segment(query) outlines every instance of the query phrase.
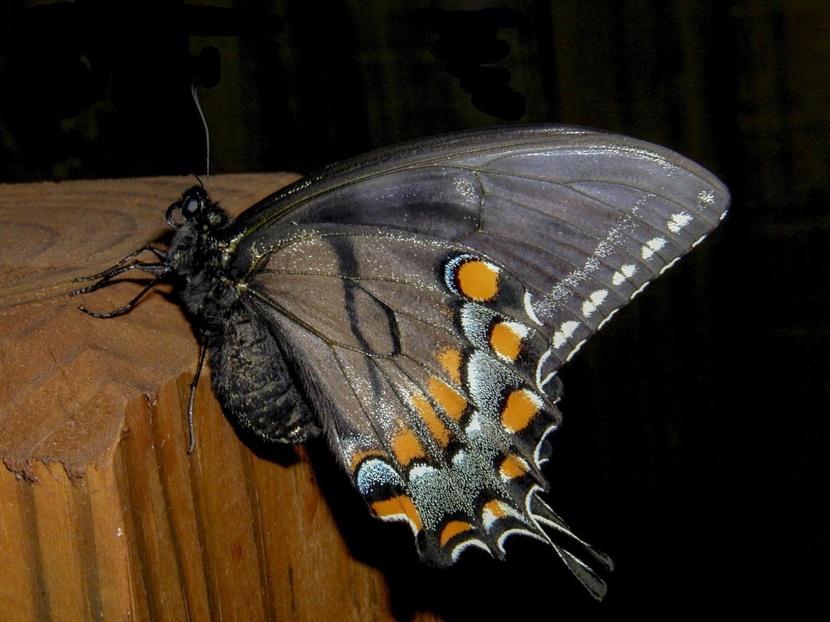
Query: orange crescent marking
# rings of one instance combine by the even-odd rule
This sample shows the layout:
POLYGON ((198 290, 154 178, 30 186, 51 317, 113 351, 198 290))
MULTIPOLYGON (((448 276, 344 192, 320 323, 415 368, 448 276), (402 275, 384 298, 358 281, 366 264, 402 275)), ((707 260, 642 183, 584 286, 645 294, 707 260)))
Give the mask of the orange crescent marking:
POLYGON ((440 536, 440 542, 441 546, 445 546, 452 538, 461 533, 472 530, 472 525, 466 522, 454 520, 456 521, 451 521, 442 529, 440 536))
POLYGON ((383 517, 404 516, 416 527, 417 531, 421 531, 423 527, 417 508, 408 496, 401 495, 382 501, 377 501, 371 504, 372 509, 378 516, 383 517))
POLYGON ((384 459, 389 458, 385 454, 377 450, 368 450, 366 451, 358 452, 351 457, 350 466, 352 473, 356 472, 361 462, 368 457, 378 457, 384 459))

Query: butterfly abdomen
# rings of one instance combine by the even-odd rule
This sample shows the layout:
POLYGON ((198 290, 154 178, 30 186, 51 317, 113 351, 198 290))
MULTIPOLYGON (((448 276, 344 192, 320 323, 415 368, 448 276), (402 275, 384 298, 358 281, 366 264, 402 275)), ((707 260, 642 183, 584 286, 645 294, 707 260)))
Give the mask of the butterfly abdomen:
POLYGON ((206 342, 209 352, 213 386, 217 397, 228 417, 239 426, 266 442, 289 443, 300 443, 319 434, 320 428, 301 397, 276 340, 263 320, 239 302, 230 308, 227 321, 219 334, 206 333, 206 342))

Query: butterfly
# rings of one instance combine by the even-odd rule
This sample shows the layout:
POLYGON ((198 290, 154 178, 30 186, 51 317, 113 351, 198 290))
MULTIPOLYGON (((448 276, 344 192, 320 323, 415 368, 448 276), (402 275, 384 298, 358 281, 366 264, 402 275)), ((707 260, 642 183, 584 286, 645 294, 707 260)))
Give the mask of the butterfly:
POLYGON ((730 194, 710 172, 672 151, 631 138, 580 128, 552 126, 519 126, 446 135, 389 148, 328 167, 265 198, 233 220, 199 185, 191 188, 167 210, 167 222, 176 230, 168 249, 144 246, 92 279, 95 283, 72 294, 89 293, 136 269, 155 277, 137 297, 118 309, 95 317, 112 317, 129 312, 158 281, 173 281, 185 312, 200 329, 211 366, 213 389, 226 414, 239 428, 267 442, 296 444, 321 435, 375 515, 385 521, 404 521, 411 527, 421 559, 432 566, 451 566, 465 549, 475 546, 503 559, 505 539, 519 533, 547 542, 594 597, 603 598, 607 585, 591 564, 612 568, 611 559, 576 536, 540 496, 548 486, 541 468, 552 452, 548 437, 561 423, 559 368, 623 306, 713 230, 726 213, 730 194))

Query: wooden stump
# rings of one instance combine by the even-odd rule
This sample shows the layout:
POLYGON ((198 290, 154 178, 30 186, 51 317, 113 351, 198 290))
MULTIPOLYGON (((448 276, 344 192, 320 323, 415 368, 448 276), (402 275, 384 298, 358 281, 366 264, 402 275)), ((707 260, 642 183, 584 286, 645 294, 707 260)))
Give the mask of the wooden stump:
MULTIPOLYGON (((271 460, 258 456, 241 443, 219 409, 205 376, 196 395, 196 452, 187 456, 186 402, 198 351, 196 336, 167 288, 148 294, 131 314, 102 321, 77 311, 78 298, 68 298, 75 278, 104 270, 127 253, 152 241, 164 246, 164 211, 193 180, 186 177, 0 186, 0 370, 0 457, 8 468, 0 470, 0 619, 29 620, 236 620, 383 620, 393 616, 383 572, 354 558, 320 492, 307 452, 300 447, 296 459, 271 460)), ((294 178, 286 175, 237 175, 211 178, 211 194, 232 212, 237 212, 294 178)), ((140 291, 139 284, 131 281, 84 296, 83 304, 101 312, 118 307, 140 291)))

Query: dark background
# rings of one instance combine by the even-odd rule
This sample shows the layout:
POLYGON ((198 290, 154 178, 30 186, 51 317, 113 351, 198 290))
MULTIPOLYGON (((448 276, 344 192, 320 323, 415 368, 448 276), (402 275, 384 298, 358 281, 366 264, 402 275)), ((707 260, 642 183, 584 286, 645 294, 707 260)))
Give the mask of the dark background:
POLYGON ((563 372, 565 424, 555 440, 556 453, 548 468, 552 504, 578 533, 616 559, 607 601, 595 605, 542 545, 516 538, 508 547, 511 560, 505 565, 471 554, 449 572, 420 569, 406 533, 365 521, 361 503, 322 462, 321 483, 357 556, 388 571, 396 616, 403 619, 423 608, 453 619, 503 615, 529 619, 538 606, 549 617, 673 616, 680 612, 768 613, 779 607, 791 617, 815 605, 826 612, 828 498, 830 297, 828 136, 830 132, 830 4, 799 2, 366 2, 196 2, 83 0, 62 3, 5 1, 0 22, 0 182, 204 173, 202 129, 189 94, 192 75, 199 75, 202 104, 211 130, 211 173, 292 170, 300 172, 380 146, 436 133, 516 121, 579 124, 625 133, 671 147, 716 172, 734 192, 731 214, 709 240, 617 316, 563 372), (412 7, 452 10, 498 8, 484 13, 412 13, 412 7))

